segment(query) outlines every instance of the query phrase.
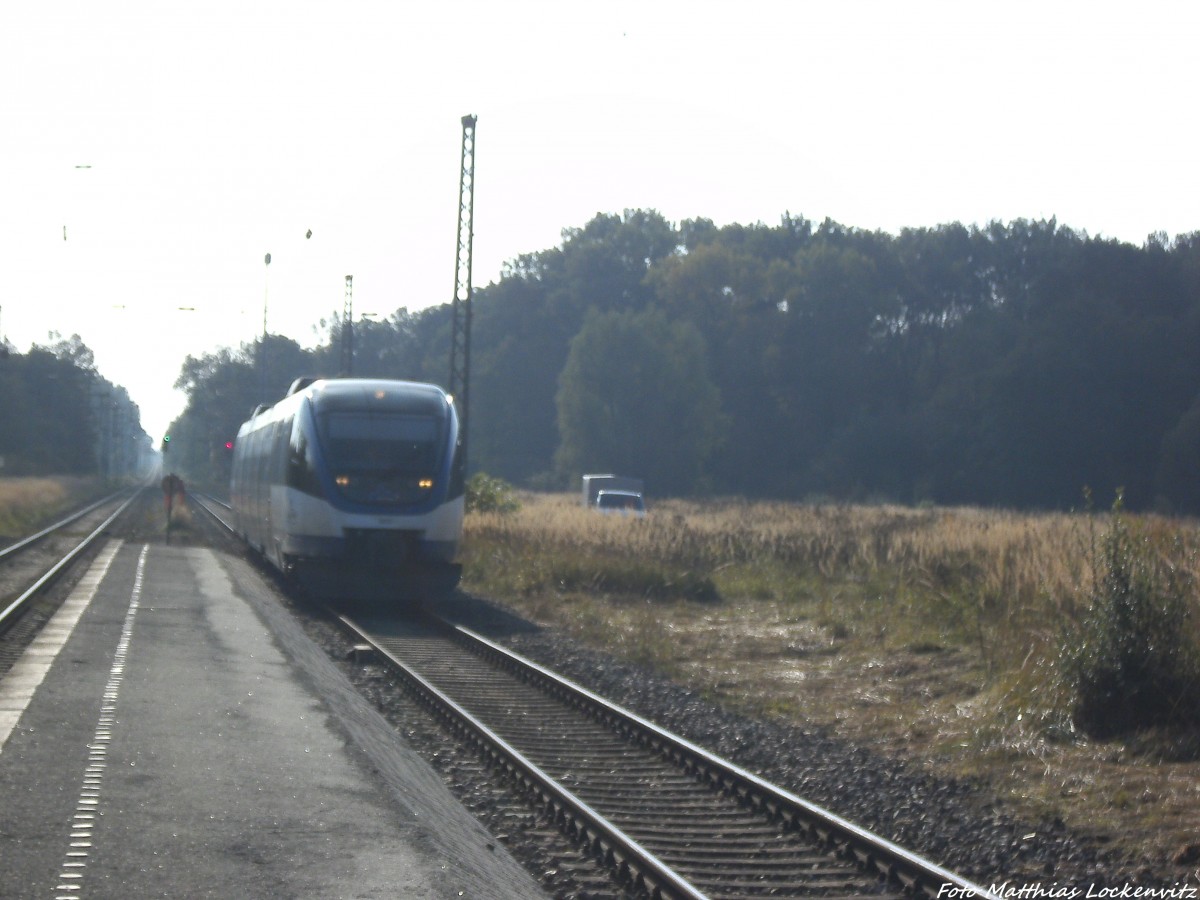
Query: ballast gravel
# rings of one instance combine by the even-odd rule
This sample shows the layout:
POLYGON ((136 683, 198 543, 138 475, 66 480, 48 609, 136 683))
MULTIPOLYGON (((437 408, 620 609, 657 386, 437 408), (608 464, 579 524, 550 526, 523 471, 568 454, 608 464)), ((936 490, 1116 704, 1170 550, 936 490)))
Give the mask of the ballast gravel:
POLYGON ((1114 896, 1123 888, 1183 885, 1190 874, 1184 869, 1164 873, 1122 858, 1090 838, 1073 833, 1058 819, 1030 823, 1009 815, 985 784, 939 777, 836 737, 824 730, 754 720, 719 708, 691 690, 649 670, 592 650, 559 632, 538 628, 493 604, 463 595, 453 610, 459 621, 616 703, 763 778, 983 886, 1025 891, 1029 897, 1069 887, 1098 896, 1114 896))

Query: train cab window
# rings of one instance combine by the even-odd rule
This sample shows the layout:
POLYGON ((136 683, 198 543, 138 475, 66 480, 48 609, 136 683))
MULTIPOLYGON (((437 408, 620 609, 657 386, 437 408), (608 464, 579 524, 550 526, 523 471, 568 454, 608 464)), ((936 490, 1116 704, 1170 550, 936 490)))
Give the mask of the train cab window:
POLYGON ((330 470, 340 493, 348 499, 358 502, 374 504, 415 503, 430 495, 439 463, 438 449, 442 423, 436 417, 393 413, 347 412, 332 412, 322 418, 322 435, 330 470))

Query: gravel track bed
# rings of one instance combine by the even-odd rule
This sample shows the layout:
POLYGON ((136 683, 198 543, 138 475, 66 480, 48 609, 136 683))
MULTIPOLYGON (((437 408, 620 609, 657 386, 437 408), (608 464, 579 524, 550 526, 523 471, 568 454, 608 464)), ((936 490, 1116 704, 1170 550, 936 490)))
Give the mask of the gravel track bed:
MULTIPOLYGON (((0 562, 0 608, 5 607, 30 587, 99 525, 115 508, 115 503, 93 511, 83 518, 0 562)), ((99 541, 77 558, 73 565, 42 591, 0 636, 0 676, 8 671, 53 615, 87 568, 103 541, 99 541)), ((17 541, 4 539, 5 546, 17 541)))
POLYGON ((453 610, 459 621, 748 770, 983 885, 1038 885, 1044 890, 1067 886, 1097 889, 1177 884, 1183 872, 1172 879, 1120 858, 1087 836, 1071 833, 1060 821, 1028 822, 1007 815, 984 784, 937 777, 838 738, 822 730, 753 720, 718 708, 696 693, 648 670, 591 650, 562 634, 536 628, 483 601, 463 597, 453 610))
POLYGON ((559 832, 555 825, 512 793, 507 783, 480 761, 475 751, 454 741, 431 714, 413 700, 383 665, 358 659, 353 644, 343 631, 323 616, 301 604, 293 606, 310 637, 330 654, 357 688, 396 729, 409 746, 421 754, 442 777, 452 792, 542 885, 549 896, 565 900, 634 900, 634 896, 610 879, 607 873, 559 832))

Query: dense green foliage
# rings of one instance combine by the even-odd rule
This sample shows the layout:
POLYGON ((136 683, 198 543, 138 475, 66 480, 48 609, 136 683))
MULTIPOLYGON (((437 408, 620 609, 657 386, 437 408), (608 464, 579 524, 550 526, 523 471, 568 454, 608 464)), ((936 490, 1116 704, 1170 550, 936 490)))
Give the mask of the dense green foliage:
POLYGON ((12 476, 57 474, 98 475, 112 477, 137 473, 149 454, 149 439, 141 429, 139 411, 124 388, 113 385, 97 373, 92 353, 77 335, 46 346, 36 345, 23 355, 5 347, 0 356, 0 474, 12 476))
MULTIPOLYGON (((646 478, 651 494, 713 492, 788 498, 816 497, 1065 508, 1075 506, 1085 484, 1103 496, 1124 487, 1128 506, 1200 513, 1200 234, 1150 239, 1141 247, 1079 234, 1050 220, 908 229, 895 236, 787 216, 776 226, 716 226, 704 219, 673 225, 652 211, 626 211, 564 231, 562 245, 511 260, 500 280, 474 292, 470 466, 523 485, 573 487, 581 469, 611 470, 646 478)), ((340 371, 341 325, 335 321, 328 345, 306 352, 280 337, 268 340, 269 391, 263 389, 253 345, 186 363, 180 382, 192 400, 177 429, 217 447, 260 398, 278 395, 295 374, 340 371)), ((355 323, 355 373, 445 382, 448 373, 450 309, 448 305, 411 313, 402 308, 388 321, 355 323)))
POLYGON ((482 472, 477 472, 468 479, 465 488, 465 508, 468 512, 511 513, 520 508, 520 504, 511 485, 501 479, 492 477, 482 472))
POLYGON ((639 473, 663 494, 681 494, 694 490, 704 473, 704 466, 724 431, 719 392, 706 373, 704 341, 695 326, 687 322, 670 323, 659 309, 644 312, 600 313, 592 309, 571 345, 557 397, 560 444, 556 456, 557 469, 568 482, 575 473, 602 470, 639 473))

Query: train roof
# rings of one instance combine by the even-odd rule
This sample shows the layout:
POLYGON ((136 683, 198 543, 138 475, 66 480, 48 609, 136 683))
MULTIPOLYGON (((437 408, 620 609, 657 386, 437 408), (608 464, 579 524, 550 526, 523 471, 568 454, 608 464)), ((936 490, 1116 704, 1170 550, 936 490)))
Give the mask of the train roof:
POLYGON ((365 409, 382 412, 399 412, 432 414, 444 412, 449 398, 439 386, 424 383, 381 379, 332 379, 316 381, 304 389, 318 412, 365 409))
POLYGON ((331 413, 388 413, 406 415, 427 415, 440 419, 453 414, 454 399, 437 385, 386 378, 319 378, 305 380, 305 384, 293 385, 287 396, 273 406, 260 405, 238 429, 238 438, 294 414, 297 407, 307 399, 315 415, 327 415, 331 413))
POLYGON ((298 379, 283 399, 273 406, 259 406, 239 430, 239 434, 255 430, 282 416, 290 415, 304 399, 308 399, 317 414, 344 411, 371 412, 442 416, 453 401, 441 388, 433 384, 389 379, 339 378, 335 379, 298 379))

